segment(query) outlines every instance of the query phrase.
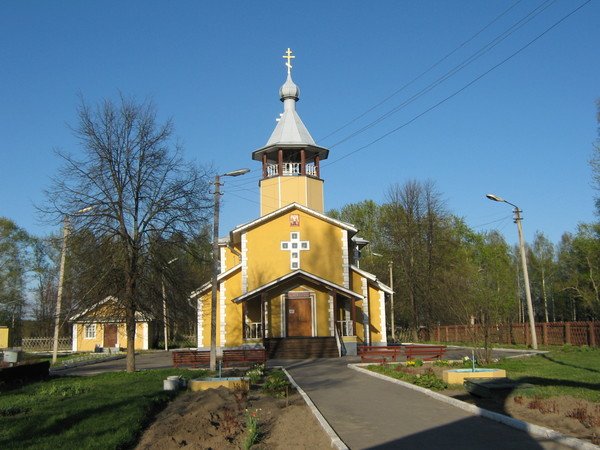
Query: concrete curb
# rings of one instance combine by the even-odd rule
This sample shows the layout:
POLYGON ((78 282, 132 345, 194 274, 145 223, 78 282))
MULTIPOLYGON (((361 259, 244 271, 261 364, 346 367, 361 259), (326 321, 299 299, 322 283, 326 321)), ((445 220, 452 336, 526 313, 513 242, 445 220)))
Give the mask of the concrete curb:
POLYGON ((368 375, 420 392, 442 402, 452 405, 470 413, 492 420, 502 423, 516 429, 522 430, 531 436, 549 439, 572 448, 580 450, 598 450, 600 447, 589 442, 580 439, 567 436, 557 431, 544 427, 536 425, 517 419, 484 409, 479 407, 438 393, 427 389, 368 370, 353 364, 348 364, 349 368, 368 375))
POLYGON ((331 440, 331 447, 340 450, 349 450, 349 449, 340 438, 314 404, 310 398, 296 382, 291 375, 285 368, 281 367, 281 368, 288 378, 293 386, 295 387, 300 394, 315 417, 318 421, 322 428, 331 440))

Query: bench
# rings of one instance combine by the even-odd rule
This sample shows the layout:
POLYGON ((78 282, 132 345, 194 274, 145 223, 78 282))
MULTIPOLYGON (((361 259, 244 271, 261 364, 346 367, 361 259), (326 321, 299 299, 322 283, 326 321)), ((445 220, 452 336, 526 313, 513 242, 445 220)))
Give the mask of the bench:
MULTIPOLYGON (((222 363, 223 367, 241 366, 245 366, 256 363, 265 363, 267 358, 265 349, 241 349, 237 350, 223 350, 222 363)), ((172 353, 174 367, 208 367, 210 364, 210 351, 206 350, 175 350, 172 353)))
POLYGON ((205 366, 209 366, 210 362, 210 351, 184 350, 176 350, 172 352, 173 364, 174 367, 190 367, 195 368, 205 366))
POLYGON ((399 357, 403 355, 402 346, 358 346, 358 354, 361 358, 361 362, 374 362, 378 363, 397 362, 399 357))
POLYGON ((234 365, 244 365, 260 363, 266 363, 266 349, 243 349, 241 350, 224 350, 222 359, 224 367, 230 367, 234 365))
POLYGON ((413 344, 409 345, 403 345, 404 350, 406 355, 406 359, 409 360, 416 358, 421 358, 426 361, 442 358, 446 351, 446 346, 440 345, 420 345, 413 344))

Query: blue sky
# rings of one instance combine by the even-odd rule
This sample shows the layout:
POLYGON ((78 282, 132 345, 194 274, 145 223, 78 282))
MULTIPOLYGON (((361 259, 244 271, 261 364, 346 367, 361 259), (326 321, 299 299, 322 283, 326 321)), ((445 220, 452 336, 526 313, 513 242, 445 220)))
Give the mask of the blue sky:
POLYGON ((527 240, 539 229, 557 243, 564 231, 575 231, 577 223, 594 220, 591 172, 588 163, 597 134, 595 101, 600 97, 598 45, 600 41, 600 2, 592 1, 529 46, 456 95, 451 96, 525 46, 585 1, 439 1, 252 2, 140 1, 4 1, 0 5, 0 213, 36 235, 57 231, 59 227, 39 223, 33 205, 43 203, 43 192, 60 164, 52 149, 59 148, 76 154, 79 150, 67 124, 75 124, 79 92, 90 103, 122 93, 141 99, 152 98, 162 118, 172 117, 187 158, 226 171, 248 166, 254 172, 225 182, 221 226, 224 231, 258 216, 259 163, 251 160, 251 152, 265 144, 283 107, 277 93, 285 78, 283 52, 290 46, 295 54, 293 77, 302 90, 297 110, 318 144, 331 148, 330 157, 322 167, 327 210, 366 199, 383 202, 389 185, 413 179, 435 181, 452 211, 477 230, 500 229, 511 244, 517 240, 509 206, 490 202, 483 196, 490 191, 522 207, 527 240), (343 143, 334 145, 426 88, 534 11, 527 22, 461 70, 375 126, 343 143), (326 136, 395 92, 439 61, 438 65, 359 120, 331 136, 326 136), (397 127, 397 131, 369 145, 397 127))

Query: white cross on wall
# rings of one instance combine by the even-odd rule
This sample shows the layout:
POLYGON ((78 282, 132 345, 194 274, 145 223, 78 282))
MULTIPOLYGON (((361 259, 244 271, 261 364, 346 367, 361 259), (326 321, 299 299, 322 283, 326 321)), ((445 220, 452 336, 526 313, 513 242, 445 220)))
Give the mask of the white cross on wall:
POLYGON ((309 241, 300 241, 300 232, 290 232, 290 241, 281 241, 281 250, 288 251, 290 252, 290 267, 293 271, 300 268, 300 252, 305 251, 310 249, 310 245, 309 241))

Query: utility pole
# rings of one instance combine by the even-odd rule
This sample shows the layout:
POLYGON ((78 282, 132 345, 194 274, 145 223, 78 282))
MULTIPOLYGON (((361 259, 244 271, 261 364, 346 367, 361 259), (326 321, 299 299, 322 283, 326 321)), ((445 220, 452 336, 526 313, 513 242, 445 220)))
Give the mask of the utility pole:
POLYGON ((486 194, 487 198, 493 201, 506 203, 514 207, 513 211, 515 216, 513 221, 517 224, 519 243, 520 253, 522 265, 526 297, 531 339, 532 348, 536 350, 538 349, 534 315, 531 296, 529 279, 526 259, 525 244, 523 237, 521 211, 517 205, 511 203, 500 197, 493 194, 486 194))
POLYGON ((389 262, 389 275, 391 292, 390 295, 390 309, 391 331, 391 336, 393 341, 395 342, 395 323, 394 302, 394 298, 393 275, 393 262, 391 259, 389 262))
POLYGON ((60 328, 60 319, 65 270, 65 266, 67 246, 67 240, 69 235, 70 225, 68 216, 65 216, 63 223, 63 235, 60 264, 59 274, 55 312, 55 321, 53 341, 52 364, 56 363, 57 359, 59 334, 60 328))

